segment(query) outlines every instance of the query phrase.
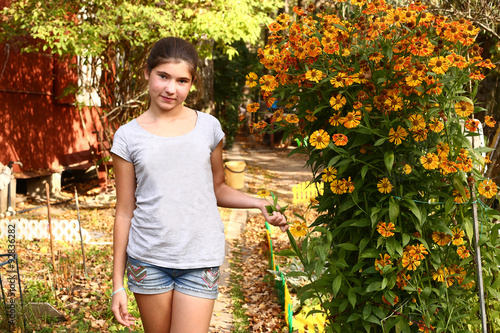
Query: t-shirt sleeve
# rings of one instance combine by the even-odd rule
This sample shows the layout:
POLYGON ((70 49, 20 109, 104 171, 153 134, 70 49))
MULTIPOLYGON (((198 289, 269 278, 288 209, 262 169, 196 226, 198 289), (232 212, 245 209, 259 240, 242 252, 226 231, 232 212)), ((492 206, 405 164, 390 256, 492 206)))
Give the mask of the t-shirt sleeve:
POLYGON ((124 131, 123 127, 120 127, 115 133, 113 139, 113 144, 111 149, 111 153, 115 154, 120 157, 126 160, 127 161, 132 163, 132 161, 126 140, 124 131))
POLYGON ((214 117, 215 120, 214 125, 214 143, 212 148, 212 152, 214 150, 223 138, 225 135, 223 131, 220 123, 219 120, 214 117))

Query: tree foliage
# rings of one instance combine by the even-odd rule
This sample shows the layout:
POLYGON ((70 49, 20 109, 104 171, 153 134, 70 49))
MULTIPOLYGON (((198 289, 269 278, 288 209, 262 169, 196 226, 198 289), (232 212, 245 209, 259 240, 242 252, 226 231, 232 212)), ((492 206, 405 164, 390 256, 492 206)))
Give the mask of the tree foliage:
MULTIPOLYGON (((1 17, 0 28, 3 32, 0 38, 0 42, 14 44, 25 52, 36 52, 47 53, 64 57, 78 57, 79 63, 78 67, 80 82, 77 89, 81 97, 79 101, 84 105, 97 106, 105 129, 105 140, 111 142, 111 136, 115 128, 138 114, 146 105, 146 94, 141 80, 143 61, 149 49, 155 41, 162 37, 175 36, 189 40, 198 47, 202 57, 210 58, 213 44, 221 46, 226 54, 231 57, 237 53, 231 44, 240 40, 250 43, 256 42, 260 37, 262 25, 269 22, 268 14, 276 10, 279 0, 242 0, 238 1, 208 0, 179 0, 154 2, 143 0, 120 1, 116 0, 71 0, 67 1, 53 0, 15 0, 7 7, 0 11, 1 17)), ((200 90, 200 83, 214 78, 202 78, 196 88, 200 90)))

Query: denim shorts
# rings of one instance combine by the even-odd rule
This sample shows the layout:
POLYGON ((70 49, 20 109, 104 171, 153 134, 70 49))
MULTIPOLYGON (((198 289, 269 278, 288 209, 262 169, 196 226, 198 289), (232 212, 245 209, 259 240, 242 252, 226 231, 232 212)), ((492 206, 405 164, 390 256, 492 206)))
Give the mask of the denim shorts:
POLYGON ((128 287, 131 292, 141 294, 158 294, 167 292, 174 290, 192 296, 209 299, 217 299, 218 295, 218 287, 220 274, 219 267, 192 269, 173 269, 160 267, 140 261, 129 256, 126 267, 128 280, 128 287))

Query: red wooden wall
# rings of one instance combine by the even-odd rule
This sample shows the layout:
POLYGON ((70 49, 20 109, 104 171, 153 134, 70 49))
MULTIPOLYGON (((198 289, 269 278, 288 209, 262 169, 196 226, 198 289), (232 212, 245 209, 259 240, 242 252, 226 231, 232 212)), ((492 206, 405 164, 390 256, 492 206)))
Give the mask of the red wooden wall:
POLYGON ((10 161, 21 161, 24 165, 22 169, 16 168, 15 172, 24 172, 17 177, 29 175, 33 171, 53 171, 60 172, 63 168, 80 164, 91 161, 90 146, 98 147, 97 137, 94 132, 95 128, 92 120, 96 115, 88 109, 82 112, 88 133, 83 130, 78 111, 74 105, 74 95, 63 96, 63 92, 66 87, 77 82, 76 71, 74 67, 76 60, 61 62, 54 56, 40 53, 32 54, 20 53, 18 48, 13 44, 0 44, 0 162, 6 165, 10 161))

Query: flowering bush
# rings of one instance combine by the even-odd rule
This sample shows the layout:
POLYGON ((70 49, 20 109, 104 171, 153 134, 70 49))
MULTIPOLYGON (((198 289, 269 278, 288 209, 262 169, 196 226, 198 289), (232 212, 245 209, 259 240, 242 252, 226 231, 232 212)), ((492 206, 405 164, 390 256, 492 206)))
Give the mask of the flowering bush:
MULTIPOLYGON (((313 183, 324 183, 324 190, 314 206, 321 215, 307 227, 315 232, 305 232, 299 223, 300 237, 292 239, 293 249, 304 265, 304 276, 314 277, 299 293, 300 299, 318 298, 328 319, 327 327, 338 332, 379 331, 433 331, 444 332, 475 331, 480 327, 474 237, 474 206, 479 210, 481 251, 487 303, 499 297, 497 246, 499 225, 493 223, 499 213, 483 203, 483 199, 497 198, 497 184, 483 177, 488 149, 479 145, 481 123, 473 115, 484 110, 473 101, 484 68, 494 68, 492 61, 481 59, 481 47, 474 43, 479 30, 465 19, 456 20, 431 14, 418 1, 406 7, 395 8, 380 0, 338 0, 338 4, 329 8, 294 8, 294 17, 281 13, 269 27, 271 34, 268 45, 259 51, 260 61, 271 72, 260 77, 251 72, 247 77, 247 85, 258 87, 269 108, 277 101, 280 109, 274 113, 271 124, 261 121, 252 125, 254 130, 283 130, 301 144, 293 152, 306 154, 314 175, 313 183)), ((485 126, 495 126, 495 120, 486 116, 485 126)), ((498 310, 488 307, 492 318, 498 317, 498 310)), ((247 111, 256 112, 259 104, 250 104, 247 111)))

